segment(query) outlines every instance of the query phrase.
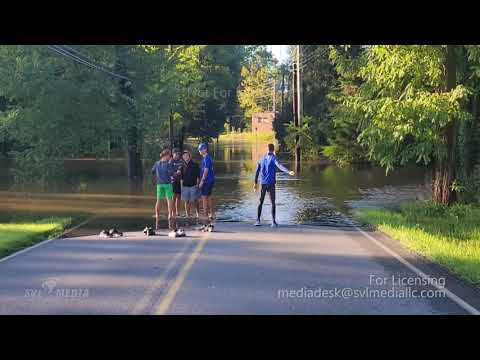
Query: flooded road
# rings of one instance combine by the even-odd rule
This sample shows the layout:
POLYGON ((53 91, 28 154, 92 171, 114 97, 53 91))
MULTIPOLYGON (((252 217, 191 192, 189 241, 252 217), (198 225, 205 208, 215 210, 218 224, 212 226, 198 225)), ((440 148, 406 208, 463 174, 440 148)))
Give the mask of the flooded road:
MULTIPOLYGON (((384 169, 374 167, 352 168, 342 168, 332 165, 320 165, 313 163, 304 163, 300 174, 293 177, 280 173, 277 180, 277 219, 279 223, 288 224, 300 223, 326 225, 348 225, 349 221, 345 216, 353 209, 359 207, 394 207, 406 201, 429 197, 430 174, 428 168, 412 167, 400 169, 386 176, 384 169)), ((64 162, 64 175, 46 186, 14 184, 11 163, 0 159, 0 213, 5 214, 27 213, 36 214, 88 213, 102 216, 127 218, 140 216, 149 218, 153 215, 154 187, 149 170, 154 160, 145 161, 145 182, 133 192, 126 178, 125 160, 68 160, 64 162)), ((255 221, 259 194, 252 191, 254 174, 257 161, 266 151, 266 143, 222 142, 211 148, 217 177, 214 193, 219 221, 255 221)), ((263 220, 270 220, 270 205, 268 195, 264 205, 263 220)), ((289 157, 280 153, 279 158, 284 165, 293 169, 293 163, 289 157)), ((195 161, 200 161, 199 155, 195 152, 195 161)))

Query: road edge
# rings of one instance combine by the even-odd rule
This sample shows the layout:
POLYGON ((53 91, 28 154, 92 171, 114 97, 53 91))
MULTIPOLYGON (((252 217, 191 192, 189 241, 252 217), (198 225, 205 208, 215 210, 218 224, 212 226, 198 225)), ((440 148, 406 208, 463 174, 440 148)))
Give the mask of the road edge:
POLYGON ((0 259, 0 263, 6 262, 7 261, 17 256, 27 252, 41 246, 62 238, 63 237, 67 234, 75 230, 80 227, 85 225, 89 222, 93 220, 95 217, 91 217, 77 225, 73 227, 66 230, 60 234, 50 239, 46 239, 42 241, 38 242, 31 246, 18 251, 0 259))
POLYGON ((471 315, 480 315, 480 290, 457 276, 441 265, 433 262, 417 253, 405 247, 398 241, 377 229, 373 231, 368 230, 366 231, 355 225, 354 228, 365 237, 397 260, 410 270, 423 279, 428 280, 432 278, 438 278, 442 277, 446 279, 446 285, 443 289, 435 283, 430 284, 437 289, 444 291, 446 297, 471 315))

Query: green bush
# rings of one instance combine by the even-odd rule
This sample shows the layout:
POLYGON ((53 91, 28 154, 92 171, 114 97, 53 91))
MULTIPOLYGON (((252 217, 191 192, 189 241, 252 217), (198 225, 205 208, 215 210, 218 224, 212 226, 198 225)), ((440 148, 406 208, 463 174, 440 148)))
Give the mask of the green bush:
POLYGON ((321 146, 319 143, 319 139, 321 136, 321 130, 320 121, 306 115, 303 119, 301 127, 296 127, 293 122, 287 123, 286 126, 286 135, 284 139, 284 142, 289 152, 293 154, 295 153, 296 145, 296 137, 298 136, 299 140, 298 145, 300 146, 302 153, 302 157, 307 160, 314 160, 318 159, 321 153, 321 146))
POLYGON ((472 203, 480 203, 480 166, 478 166, 474 169, 473 173, 464 180, 462 186, 462 190, 459 195, 460 202, 467 204, 472 203))
POLYGON ((330 145, 322 147, 322 152, 326 157, 335 162, 339 166, 343 167, 360 162, 360 160, 352 151, 347 151, 343 148, 338 145, 330 145))

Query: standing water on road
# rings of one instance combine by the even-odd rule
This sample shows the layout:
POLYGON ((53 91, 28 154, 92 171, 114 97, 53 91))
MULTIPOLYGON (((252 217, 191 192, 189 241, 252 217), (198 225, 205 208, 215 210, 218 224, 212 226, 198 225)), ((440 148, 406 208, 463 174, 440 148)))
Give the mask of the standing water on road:
MULTIPOLYGON (((429 197, 430 174, 428 169, 420 167, 410 167, 397 170, 386 176, 384 169, 376 167, 342 168, 332 165, 321 165, 312 162, 302 164, 302 172, 292 177, 282 173, 277 175, 277 219, 280 224, 350 225, 350 221, 344 215, 356 207, 394 207, 406 201, 429 197)), ((85 212, 103 216, 116 217, 153 216, 154 188, 150 172, 154 159, 145 162, 145 183, 133 192, 126 177, 125 160, 114 160, 65 160, 63 176, 48 187, 14 184, 10 169, 13 165, 5 160, 0 160, 0 212, 5 213, 25 212, 40 213, 85 212)), ((218 221, 255 221, 259 194, 253 192, 253 180, 257 162, 267 149, 267 143, 231 142, 221 142, 211 148, 217 178, 214 193, 218 221)), ((294 164, 286 154, 279 153, 279 160, 288 168, 294 170, 294 164)), ((270 220, 270 203, 267 195, 262 216, 264 220, 270 220)), ((198 153, 194 152, 194 160, 201 161, 198 153)))

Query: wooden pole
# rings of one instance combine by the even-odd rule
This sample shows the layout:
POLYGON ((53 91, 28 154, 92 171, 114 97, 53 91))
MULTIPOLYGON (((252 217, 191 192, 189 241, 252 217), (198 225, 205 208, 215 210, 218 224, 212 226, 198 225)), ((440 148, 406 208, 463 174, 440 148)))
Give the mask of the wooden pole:
MULTIPOLYGON (((297 129, 301 127, 301 88, 300 75, 301 77, 300 70, 300 45, 297 45, 296 62, 296 84, 293 85, 296 86, 296 108, 295 125, 297 129)), ((295 141, 296 144, 295 149, 295 162, 296 172, 300 172, 301 166, 301 151, 299 141, 299 137, 297 134, 295 141)))
POLYGON ((285 72, 283 66, 282 69, 282 76, 281 93, 281 111, 283 115, 284 107, 284 100, 285 82, 285 72))
MULTIPOLYGON (((169 140, 171 149, 173 150, 174 145, 173 132, 173 106, 171 105, 169 117, 169 140)), ((169 45, 170 54, 172 51, 172 45, 169 45)))
POLYGON ((273 105, 272 107, 274 115, 276 111, 276 81, 277 80, 273 79, 273 105))

